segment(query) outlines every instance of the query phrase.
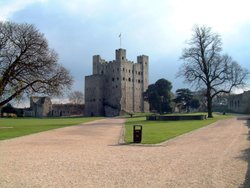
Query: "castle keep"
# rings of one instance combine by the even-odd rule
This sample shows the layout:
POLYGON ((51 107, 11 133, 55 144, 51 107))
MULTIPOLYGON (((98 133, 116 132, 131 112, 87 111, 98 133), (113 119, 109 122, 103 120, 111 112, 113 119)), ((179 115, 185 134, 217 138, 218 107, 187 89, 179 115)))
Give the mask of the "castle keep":
POLYGON ((123 114, 127 113, 142 112, 149 112, 149 107, 148 103, 143 100, 143 92, 147 90, 148 86, 148 56, 142 55, 137 57, 137 63, 133 63, 133 62, 126 59, 126 49, 117 49, 116 52, 115 60, 107 62, 98 55, 93 56, 93 74, 85 77, 85 116, 114 116, 123 114))

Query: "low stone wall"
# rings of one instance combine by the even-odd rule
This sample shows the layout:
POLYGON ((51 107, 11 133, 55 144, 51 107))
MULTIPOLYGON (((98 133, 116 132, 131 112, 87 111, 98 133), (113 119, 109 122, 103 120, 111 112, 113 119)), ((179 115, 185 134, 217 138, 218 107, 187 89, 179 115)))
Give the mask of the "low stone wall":
POLYGON ((172 121, 187 120, 203 120, 207 118, 207 116, 205 115, 188 115, 184 116, 186 115, 169 116, 168 116, 152 115, 151 116, 147 116, 146 119, 146 120, 161 121, 172 121))

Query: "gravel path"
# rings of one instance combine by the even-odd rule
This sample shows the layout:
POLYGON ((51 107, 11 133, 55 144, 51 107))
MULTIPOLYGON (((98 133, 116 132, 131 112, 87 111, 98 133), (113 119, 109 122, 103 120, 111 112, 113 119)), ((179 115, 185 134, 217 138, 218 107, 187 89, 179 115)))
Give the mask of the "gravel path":
POLYGON ((42 187, 46 188, 93 187, 178 187, 193 188, 191 187, 213 188, 250 187, 245 178, 248 173, 248 162, 249 157, 246 151, 249 151, 248 127, 245 120, 229 119, 231 120, 224 120, 193 132, 182 136, 157 146, 147 146, 117 145, 121 129, 122 119, 105 119, 76 126, 59 129, 54 130, 4 141, 0 141, 0 188, 7 188, 11 187, 18 188, 38 188, 42 187))

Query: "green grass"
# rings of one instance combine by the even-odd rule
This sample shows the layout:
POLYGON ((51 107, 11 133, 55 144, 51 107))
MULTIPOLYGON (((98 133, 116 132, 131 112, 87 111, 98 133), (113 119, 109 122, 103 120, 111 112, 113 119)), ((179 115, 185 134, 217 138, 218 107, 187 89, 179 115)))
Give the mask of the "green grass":
MULTIPOLYGON (((195 120, 173 121, 146 121, 146 118, 144 117, 127 118, 126 124, 125 125, 126 129, 125 142, 130 144, 133 140, 133 125, 135 124, 139 124, 143 125, 142 132, 142 143, 145 144, 154 144, 162 142, 180 135, 191 131, 205 126, 215 122, 221 119, 229 118, 233 116, 227 115, 223 115, 213 114, 215 118, 211 118, 204 120, 195 120)), ((198 113, 201 114, 203 113, 198 113)))
POLYGON ((64 127, 74 125, 99 119, 102 119, 99 117, 83 117, 81 118, 45 118, 41 119, 37 118, 0 118, 0 140, 8 139, 12 138, 31 134, 40 132, 64 127), (1 128, 1 127, 5 127, 5 128, 1 128))

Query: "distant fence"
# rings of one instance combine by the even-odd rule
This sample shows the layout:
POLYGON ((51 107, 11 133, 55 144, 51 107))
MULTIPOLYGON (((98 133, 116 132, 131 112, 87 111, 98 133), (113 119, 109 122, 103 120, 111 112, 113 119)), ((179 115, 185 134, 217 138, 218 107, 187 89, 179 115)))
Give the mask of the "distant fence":
POLYGON ((148 117, 147 115, 146 120, 161 121, 172 121, 187 120, 203 120, 207 118, 207 116, 205 115, 183 115, 169 116, 153 115, 149 116, 148 117))

